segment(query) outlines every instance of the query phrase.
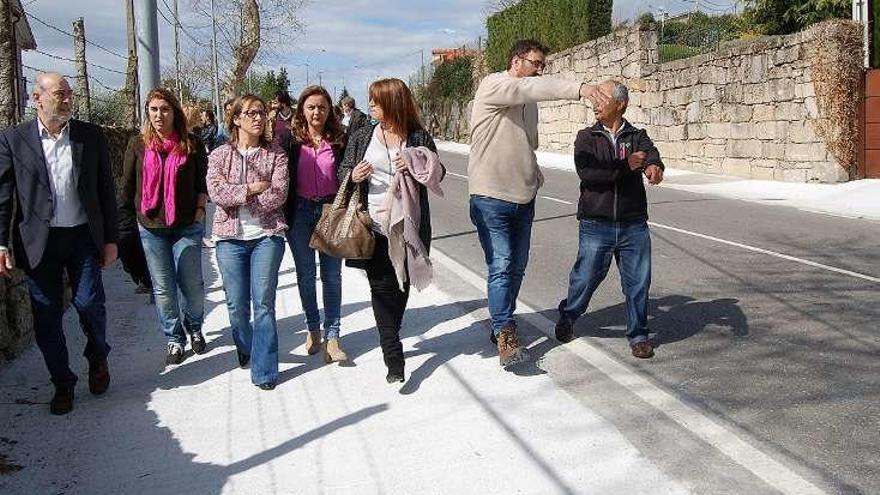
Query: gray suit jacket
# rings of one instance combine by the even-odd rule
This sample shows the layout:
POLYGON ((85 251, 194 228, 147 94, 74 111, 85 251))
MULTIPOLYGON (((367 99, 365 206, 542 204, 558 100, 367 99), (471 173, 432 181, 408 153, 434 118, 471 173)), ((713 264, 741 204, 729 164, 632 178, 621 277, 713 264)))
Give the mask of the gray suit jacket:
MULTIPOLYGON (((0 246, 13 247, 19 267, 36 267, 43 258, 54 208, 47 167, 36 120, 19 125, 0 131, 0 246), (14 222, 12 218, 14 200, 16 208, 14 222)), ((89 228, 99 253, 106 243, 115 243, 117 238, 117 215, 115 189, 107 142, 101 127, 75 120, 70 120, 70 139, 74 170, 78 175, 78 190, 80 199, 87 215, 89 228)))

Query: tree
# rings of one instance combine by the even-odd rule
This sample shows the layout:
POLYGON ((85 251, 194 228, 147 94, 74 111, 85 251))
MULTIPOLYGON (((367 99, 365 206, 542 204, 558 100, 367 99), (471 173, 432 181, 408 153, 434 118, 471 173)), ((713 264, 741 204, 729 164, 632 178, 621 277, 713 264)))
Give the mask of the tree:
MULTIPOLYGON (((219 67, 232 67, 229 71, 222 75, 221 92, 225 99, 240 93, 250 68, 260 54, 268 58, 279 53, 279 47, 289 46, 295 36, 303 30, 299 14, 305 0, 214 0, 217 25, 219 67)), ((210 0, 190 0, 192 11, 204 21, 198 30, 204 40, 211 40, 211 19, 210 0)))
POLYGON ((851 0, 749 0, 750 7, 746 12, 746 17, 749 23, 762 33, 771 35, 786 34, 797 32, 815 23, 832 18, 849 18, 851 14, 851 0))

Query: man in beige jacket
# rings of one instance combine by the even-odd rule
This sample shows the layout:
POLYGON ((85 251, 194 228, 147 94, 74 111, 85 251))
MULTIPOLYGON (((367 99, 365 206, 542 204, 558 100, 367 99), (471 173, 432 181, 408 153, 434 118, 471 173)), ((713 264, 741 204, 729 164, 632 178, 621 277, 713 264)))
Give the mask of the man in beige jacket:
POLYGON ((505 367, 525 360, 525 353, 519 339, 513 314, 528 260, 536 193, 544 181, 536 160, 538 111, 536 101, 590 99, 594 105, 607 101, 609 97, 596 86, 559 78, 541 78, 547 48, 532 39, 515 42, 510 51, 508 70, 486 76, 478 87, 473 104, 471 119, 471 146, 469 162, 470 217, 477 230, 488 268, 487 286, 489 310, 493 329, 492 340, 497 343, 501 367, 505 367))

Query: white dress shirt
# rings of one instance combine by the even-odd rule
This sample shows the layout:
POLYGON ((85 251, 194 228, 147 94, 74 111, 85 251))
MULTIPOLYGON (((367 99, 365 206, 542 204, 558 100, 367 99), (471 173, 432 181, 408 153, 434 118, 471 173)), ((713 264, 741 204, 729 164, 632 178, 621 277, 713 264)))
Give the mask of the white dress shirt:
POLYGON ((70 139, 70 128, 69 123, 63 128, 57 139, 51 136, 48 130, 38 118, 37 120, 39 133, 46 163, 50 186, 52 194, 54 211, 50 223, 50 227, 74 227, 87 223, 88 219, 78 193, 78 175, 74 169, 72 155, 72 149, 70 139))

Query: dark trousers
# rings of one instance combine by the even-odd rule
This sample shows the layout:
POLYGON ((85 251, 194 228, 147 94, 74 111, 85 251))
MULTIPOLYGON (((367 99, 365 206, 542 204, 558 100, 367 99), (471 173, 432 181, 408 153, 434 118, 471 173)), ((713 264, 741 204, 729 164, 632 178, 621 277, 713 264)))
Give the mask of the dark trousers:
POLYGON ((365 268, 371 291, 372 306, 379 335, 384 360, 389 371, 402 373, 404 369, 404 358, 402 344, 400 338, 400 329, 410 290, 409 281, 404 285, 404 292, 400 290, 394 270, 388 252, 388 241, 386 237, 377 233, 373 257, 367 261, 365 268))
POLYGON ((25 270, 32 303, 36 341, 43 355, 53 383, 59 387, 72 387, 77 382, 77 377, 70 368, 67 348, 62 326, 63 312, 63 272, 67 273, 72 292, 72 303, 78 313, 81 326, 87 338, 84 356, 91 361, 106 357, 110 349, 106 342, 106 320, 105 295, 102 280, 99 252, 92 239, 87 225, 68 228, 51 228, 45 252, 39 264, 34 268, 25 270))

